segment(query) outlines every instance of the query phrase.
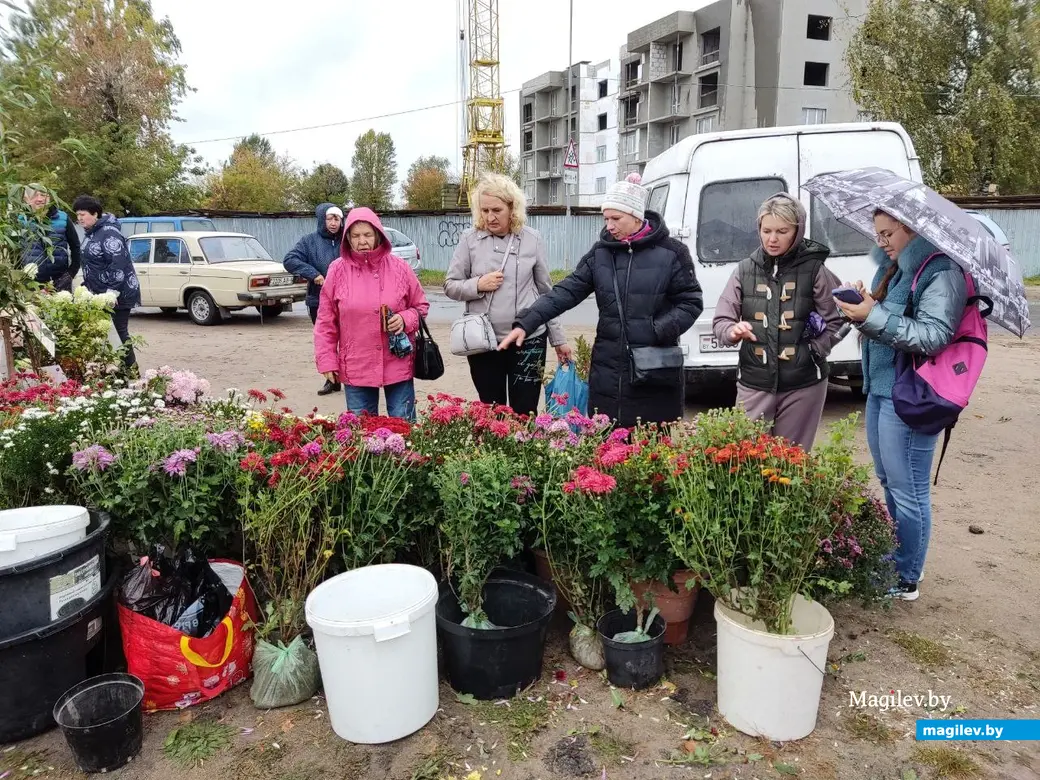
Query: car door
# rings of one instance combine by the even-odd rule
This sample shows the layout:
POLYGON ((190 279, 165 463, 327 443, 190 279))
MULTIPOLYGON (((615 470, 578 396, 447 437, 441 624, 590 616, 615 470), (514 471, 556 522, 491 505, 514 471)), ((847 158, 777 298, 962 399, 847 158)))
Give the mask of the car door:
POLYGON ((167 307, 184 307, 183 290, 188 281, 191 270, 191 259, 185 242, 178 238, 159 237, 154 239, 154 248, 150 274, 151 295, 154 306, 167 307))
POLYGON ((128 240, 129 253, 139 280, 141 299, 142 307, 158 306, 151 299, 151 257, 153 240, 145 237, 135 237, 128 240))

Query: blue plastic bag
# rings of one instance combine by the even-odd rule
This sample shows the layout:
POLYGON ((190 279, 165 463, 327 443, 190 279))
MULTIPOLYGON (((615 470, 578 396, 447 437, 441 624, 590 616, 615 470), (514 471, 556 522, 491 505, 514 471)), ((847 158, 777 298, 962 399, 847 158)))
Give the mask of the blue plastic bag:
POLYGON ((579 377, 573 363, 569 362, 560 365, 557 369, 553 378, 545 389, 546 412, 554 417, 561 417, 565 415, 573 408, 583 415, 587 415, 588 393, 588 386, 585 380, 579 377))

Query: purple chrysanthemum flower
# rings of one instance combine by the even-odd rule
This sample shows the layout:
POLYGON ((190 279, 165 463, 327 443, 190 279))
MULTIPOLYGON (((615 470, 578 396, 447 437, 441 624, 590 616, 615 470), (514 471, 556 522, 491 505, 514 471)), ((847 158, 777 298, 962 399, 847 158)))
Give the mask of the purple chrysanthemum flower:
POLYGON ((167 475, 182 477, 186 475, 188 464, 196 462, 199 454, 199 449, 182 449, 176 451, 163 460, 162 465, 164 471, 167 475))
POLYGON ((339 444, 345 444, 353 439, 353 431, 349 428, 340 428, 335 432, 334 437, 339 444))
POLYGON ((308 458, 314 458, 321 454, 322 446, 320 442, 312 441, 304 445, 301 449, 304 455, 308 458))
POLYGON ((376 436, 371 436, 365 439, 366 450, 369 454, 376 455, 381 455, 386 451, 387 447, 386 441, 376 436))
POLYGON ((387 451, 396 455, 402 455, 406 449, 406 443, 404 437, 400 434, 392 433, 386 438, 385 443, 387 451))
POLYGON ((463 486, 468 485, 470 480, 470 476, 467 472, 462 472, 459 477, 460 481, 463 486))
POLYGON ((80 471, 103 471, 115 461, 116 457, 101 445, 91 445, 85 449, 74 453, 72 457, 72 463, 73 467, 80 471))
POLYGON ((215 449, 221 452, 229 454, 234 452, 241 446, 245 444, 245 439, 239 432, 230 430, 220 433, 206 433, 207 442, 215 449))

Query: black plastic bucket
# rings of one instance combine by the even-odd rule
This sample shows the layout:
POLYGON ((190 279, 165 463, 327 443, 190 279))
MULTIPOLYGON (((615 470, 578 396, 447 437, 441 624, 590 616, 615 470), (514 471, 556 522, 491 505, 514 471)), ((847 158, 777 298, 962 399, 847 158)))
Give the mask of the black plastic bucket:
POLYGON ((106 580, 105 540, 110 522, 107 514, 91 512, 86 538, 61 550, 0 569, 0 640, 53 624, 75 614, 98 594, 106 580))
POLYGON ((603 615, 598 624, 604 647, 607 676, 610 683, 620 688, 645 689, 657 683, 664 674, 664 634, 666 623, 660 615, 656 616, 649 632, 651 638, 644 642, 626 643, 613 640, 613 636, 622 632, 635 630, 636 626, 637 610, 631 610, 626 614, 618 609, 603 615))
POLYGON ((140 753, 143 737, 142 705, 144 694, 144 683, 130 674, 115 673, 93 677, 76 685, 60 697, 53 710, 53 716, 64 735, 79 769, 87 773, 106 772, 123 767, 140 753))
POLYGON ((461 625, 464 615, 453 592, 448 588, 443 589, 436 608, 437 625, 448 681, 454 690, 484 700, 510 698, 540 678, 547 630, 556 604, 556 595, 552 584, 526 573, 499 569, 492 573, 484 589, 484 609, 491 623, 504 628, 487 630, 471 629, 461 625))
POLYGON ((27 739, 54 727, 53 707, 62 694, 88 677, 101 672, 107 664, 90 651, 102 644, 105 620, 110 618, 110 596, 116 584, 116 577, 110 577, 102 591, 76 613, 54 623, 0 641, 0 688, 4 705, 0 709, 0 744, 27 739))

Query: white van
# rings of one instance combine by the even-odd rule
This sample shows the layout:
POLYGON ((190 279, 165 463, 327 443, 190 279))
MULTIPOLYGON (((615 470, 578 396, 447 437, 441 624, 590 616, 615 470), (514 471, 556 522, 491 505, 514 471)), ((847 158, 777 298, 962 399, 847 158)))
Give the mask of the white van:
MULTIPOLYGON (((738 348, 719 345, 711 332, 716 302, 737 263, 759 247, 756 216, 762 201, 781 191, 797 196, 809 212, 807 236, 832 248, 827 264, 842 282, 861 280, 869 284, 877 268, 868 256, 874 242, 835 220, 827 207, 801 188, 816 174, 876 165, 915 181, 921 181, 920 165, 911 140, 901 125, 890 123, 857 123, 773 128, 702 134, 688 137, 647 163, 642 182, 650 191, 649 208, 662 215, 672 234, 688 244, 704 294, 704 312, 681 340, 688 377, 692 383, 705 384, 735 380, 738 348)), ((862 373, 857 335, 854 331, 830 353, 831 381, 860 387, 862 373)))

